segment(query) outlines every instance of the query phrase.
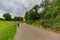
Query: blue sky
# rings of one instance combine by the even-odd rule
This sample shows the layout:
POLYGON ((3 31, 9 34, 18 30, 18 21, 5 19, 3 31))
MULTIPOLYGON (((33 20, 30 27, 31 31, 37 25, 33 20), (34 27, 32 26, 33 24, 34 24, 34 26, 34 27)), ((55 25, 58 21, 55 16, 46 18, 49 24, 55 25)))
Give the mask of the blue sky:
POLYGON ((30 9, 35 5, 38 4, 38 6, 41 2, 41 0, 0 0, 0 17, 2 17, 3 13, 6 13, 7 12, 11 14, 13 16, 11 17, 18 16, 24 16, 26 11, 30 9))

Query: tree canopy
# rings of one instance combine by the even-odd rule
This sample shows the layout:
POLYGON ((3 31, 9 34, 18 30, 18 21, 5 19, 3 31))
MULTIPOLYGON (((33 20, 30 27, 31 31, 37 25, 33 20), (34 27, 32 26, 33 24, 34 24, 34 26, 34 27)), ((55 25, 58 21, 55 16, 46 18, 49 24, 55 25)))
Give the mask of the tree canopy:
POLYGON ((23 21, 23 19, 24 18, 20 17, 15 16, 14 19, 14 21, 23 21))
POLYGON ((19 16, 15 16, 13 19, 9 13, 4 13, 3 16, 3 18, 0 18, 0 21, 23 21, 23 17, 19 16))
POLYGON ((42 3, 40 5, 35 5, 35 6, 33 6, 33 8, 29 10, 28 12, 26 12, 26 14, 25 14, 25 18, 27 21, 31 21, 32 23, 37 21, 40 22, 40 24, 42 24, 45 28, 48 27, 48 28, 53 28, 53 29, 57 28, 58 29, 59 28, 60 29, 60 25, 59 24, 60 23, 60 0, 42 0, 42 3), (40 8, 44 8, 44 10, 42 10, 42 13, 40 12, 39 14, 37 11, 38 11, 38 9, 40 9, 40 8), (33 22, 31 20, 33 20, 33 22), (34 21, 35 19, 36 21, 34 21), (59 23, 58 22, 59 22, 59 23), (53 25, 53 26, 52 26, 53 25), (59 25, 59 26, 58 26, 59 25), (56 27, 55 26, 56 26, 56 27))
POLYGON ((9 13, 5 13, 4 15, 3 13, 3 17, 4 17, 6 21, 11 21, 12 19, 11 15, 9 13))

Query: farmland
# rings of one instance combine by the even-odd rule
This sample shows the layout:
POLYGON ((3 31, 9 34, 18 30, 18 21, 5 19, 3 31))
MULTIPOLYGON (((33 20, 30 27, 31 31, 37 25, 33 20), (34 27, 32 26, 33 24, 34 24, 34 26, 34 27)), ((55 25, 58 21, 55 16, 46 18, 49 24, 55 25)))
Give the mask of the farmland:
POLYGON ((16 30, 16 22, 10 21, 0 21, 0 40, 12 40, 15 34, 16 30))

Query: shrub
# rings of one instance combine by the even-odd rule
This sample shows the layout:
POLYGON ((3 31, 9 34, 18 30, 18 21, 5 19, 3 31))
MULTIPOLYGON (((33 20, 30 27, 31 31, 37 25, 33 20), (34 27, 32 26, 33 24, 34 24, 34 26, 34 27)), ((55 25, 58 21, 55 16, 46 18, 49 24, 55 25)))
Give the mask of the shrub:
POLYGON ((60 31, 60 22, 53 24, 52 29, 54 29, 58 31, 60 31))
POLYGON ((27 20, 26 22, 27 24, 31 24, 35 22, 31 20, 27 20))
POLYGON ((60 22, 60 16, 57 16, 54 21, 54 23, 60 22))
POLYGON ((46 19, 41 22, 41 23, 43 27, 47 28, 51 28, 51 27, 53 23, 53 19, 46 19))

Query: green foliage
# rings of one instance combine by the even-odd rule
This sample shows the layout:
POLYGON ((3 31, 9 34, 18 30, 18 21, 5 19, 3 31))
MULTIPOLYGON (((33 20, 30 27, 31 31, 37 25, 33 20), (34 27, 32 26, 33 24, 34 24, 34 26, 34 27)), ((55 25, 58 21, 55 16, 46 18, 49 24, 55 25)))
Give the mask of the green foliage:
POLYGON ((43 0, 45 1, 41 0, 43 1, 41 5, 43 7, 48 7, 49 3, 50 5, 50 0, 43 0))
POLYGON ((28 22, 32 22, 40 19, 40 15, 32 10, 31 10, 27 12, 26 12, 25 16, 25 20, 28 22))
POLYGON ((37 20, 41 17, 35 12, 31 11, 28 13, 28 16, 29 20, 37 20))
POLYGON ((16 17, 15 15, 14 20, 15 21, 23 21, 23 17, 16 17))
POLYGON ((2 18, 0 18, 1 22, 2 20, 9 21, 23 21, 23 17, 16 17, 15 15, 14 20, 9 13, 4 13, 6 14, 3 14, 4 19, 2 18))
POLYGON ((60 22, 60 16, 57 16, 54 21, 54 23, 56 23, 60 22))
POLYGON ((0 18, 0 21, 4 21, 4 19, 2 18, 0 18))
POLYGON ((0 40, 13 40, 14 36, 16 32, 16 22, 10 21, 11 22, 7 21, 0 21, 0 40))
POLYGON ((39 5, 35 5, 32 9, 33 10, 34 9, 36 13, 38 13, 38 9, 41 7, 39 5))
POLYGON ((47 28, 51 28, 51 27, 53 24, 53 19, 45 19, 44 21, 43 19, 41 23, 43 27, 47 28))
POLYGON ((39 5, 35 5, 33 8, 26 12, 25 17, 24 17, 26 22, 29 23, 33 23, 35 21, 40 19, 40 15, 38 14, 38 10, 40 6, 39 5))
POLYGON ((3 13, 3 17, 4 17, 6 21, 11 21, 12 19, 11 15, 9 13, 5 13, 4 15, 3 13))
POLYGON ((24 20, 28 20, 28 12, 27 11, 24 18, 26 19, 24 20))
POLYGON ((25 18, 28 23, 36 23, 40 24, 45 28, 52 28, 58 30, 60 30, 60 22, 59 24, 60 20, 60 0, 51 0, 53 1, 49 0, 44 0, 41 4, 39 7, 39 5, 35 5, 32 9, 27 12, 26 13, 25 18), (38 14, 38 12, 37 12, 40 7, 41 9, 41 7, 44 8, 43 12, 38 14), (50 1, 51 1, 51 2, 50 3, 50 1), (34 10, 34 11, 33 12, 33 10, 34 10), (54 28, 54 26, 55 26, 55 27, 54 28))
POLYGON ((60 31, 60 22, 55 23, 52 27, 52 29, 57 30, 55 31, 60 31))
POLYGON ((27 20, 26 22, 27 24, 31 24, 35 22, 31 20, 27 20))
MULTIPOLYGON (((44 19, 52 19, 50 23, 50 20, 46 20, 46 21, 45 20, 42 22, 43 27, 45 27, 46 28, 50 26, 50 28, 53 27, 55 29, 55 28, 59 30, 60 29, 58 25, 59 25, 58 22, 60 22, 60 6, 59 5, 60 4, 60 1, 59 0, 53 0, 52 4, 50 5, 50 8, 47 9, 45 12, 45 14, 44 14, 44 19), (56 26, 56 27, 53 27, 53 26, 56 26), (52 26, 52 25, 54 25, 52 26), (51 26, 50 26, 51 25, 51 26), (58 29, 59 28, 59 29, 58 29)), ((46 6, 46 5, 45 5, 46 6)))
POLYGON ((50 9, 49 7, 45 14, 46 18, 54 18, 59 15, 60 15, 60 6, 58 4, 60 3, 57 2, 58 0, 55 1, 54 0, 50 6, 50 9))

